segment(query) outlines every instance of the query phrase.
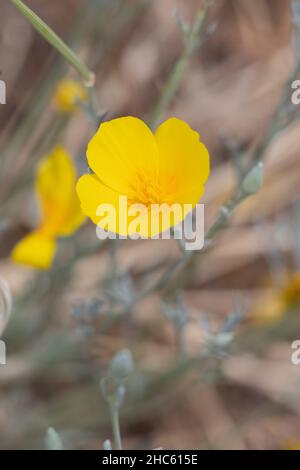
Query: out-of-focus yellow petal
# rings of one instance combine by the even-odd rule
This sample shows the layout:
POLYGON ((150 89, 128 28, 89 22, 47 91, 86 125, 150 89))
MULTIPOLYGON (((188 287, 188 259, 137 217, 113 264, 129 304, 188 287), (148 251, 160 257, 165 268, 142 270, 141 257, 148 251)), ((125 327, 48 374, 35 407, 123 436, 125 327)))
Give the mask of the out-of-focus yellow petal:
POLYGON ((49 237, 60 235, 69 235, 83 222, 84 218, 81 211, 79 201, 75 191, 76 177, 74 165, 71 158, 63 148, 59 146, 47 157, 41 161, 37 171, 36 185, 36 189, 41 208, 41 221, 40 226, 45 234, 49 237))
POLYGON ((156 174, 158 169, 158 153, 155 139, 151 131, 145 123, 139 119, 132 117, 124 117, 102 123, 98 131, 88 145, 87 156, 89 164, 91 168, 103 183, 119 193, 130 195, 132 188, 132 183, 135 178, 135 175, 141 172, 150 176, 156 174))
POLYGON ((155 135, 159 151, 159 180, 160 186, 166 188, 172 195, 173 202, 196 205, 204 191, 204 185, 208 178, 210 169, 209 156, 207 149, 201 141, 199 134, 191 128, 188 124, 181 120, 176 118, 171 118, 163 123, 157 130, 155 135))
POLYGON ((53 99, 53 104, 55 108, 61 112, 66 113, 70 113, 76 110, 78 106, 77 107, 76 101, 87 101, 88 97, 87 93, 84 87, 77 82, 73 80, 69 79, 64 79, 59 82, 54 92, 53 99))
POLYGON ((40 233, 36 231, 31 233, 21 240, 14 248, 11 254, 11 258, 16 262, 22 264, 28 265, 38 269, 49 269, 53 262, 55 254, 56 248, 56 244, 55 239, 45 237, 40 233))
POLYGON ((286 312, 286 307, 284 303, 278 294, 271 293, 258 301, 253 308, 249 315, 249 317, 254 324, 258 326, 266 326, 274 324, 280 322, 286 312))
POLYGON ((68 207, 71 196, 75 186, 75 171, 74 166, 70 157, 63 147, 57 146, 52 152, 41 161, 37 168, 36 185, 36 190, 41 203, 43 214, 47 215, 48 207, 52 205, 64 207, 68 207))
POLYGON ((60 226, 59 230, 57 230, 57 235, 63 237, 67 237, 73 234, 84 222, 86 218, 85 214, 82 211, 78 197, 76 193, 75 193, 71 201, 70 200, 70 205, 67 212, 64 217, 60 226))
POLYGON ((300 440, 294 439, 292 440, 290 440, 284 443, 283 448, 283 450, 296 451, 300 451, 300 440))
POLYGON ((282 301, 286 304, 287 307, 292 307, 297 305, 300 304, 300 273, 296 272, 291 275, 287 280, 286 284, 283 288, 281 294, 282 301))
POLYGON ((253 320, 255 324, 261 325, 268 324, 275 324, 282 320, 285 315, 293 311, 300 303, 300 274, 298 271, 287 276, 279 290, 275 290, 258 301, 254 306, 253 311, 250 316, 253 320))
POLYGON ((27 236, 17 244, 12 252, 11 256, 14 261, 32 266, 39 269, 46 269, 50 268, 54 258, 56 246, 56 238, 60 236, 69 236, 82 224, 85 218, 80 207, 80 203, 75 190, 75 169, 72 160, 65 150, 61 147, 57 147, 51 154, 41 161, 38 167, 35 186, 40 206, 41 214, 41 219, 37 230, 27 236))

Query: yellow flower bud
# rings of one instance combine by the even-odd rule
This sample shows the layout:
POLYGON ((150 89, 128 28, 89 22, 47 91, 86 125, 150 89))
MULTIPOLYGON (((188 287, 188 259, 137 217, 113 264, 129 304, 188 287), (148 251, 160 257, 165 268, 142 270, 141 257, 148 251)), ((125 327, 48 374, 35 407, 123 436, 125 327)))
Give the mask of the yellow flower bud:
POLYGON ((75 81, 70 79, 62 79, 58 84, 54 92, 53 99, 53 106, 59 111, 63 113, 71 113, 75 111, 78 107, 77 103, 80 101, 85 102, 88 98, 87 91, 82 85, 75 81))

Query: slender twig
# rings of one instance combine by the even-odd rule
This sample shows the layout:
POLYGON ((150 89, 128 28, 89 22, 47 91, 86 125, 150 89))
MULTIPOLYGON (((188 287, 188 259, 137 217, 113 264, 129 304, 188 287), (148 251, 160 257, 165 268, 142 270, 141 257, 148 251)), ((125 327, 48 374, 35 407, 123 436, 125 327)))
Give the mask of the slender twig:
POLYGON ((154 110, 153 115, 150 121, 150 125, 152 129, 155 129, 161 116, 171 102, 178 90, 189 63, 190 58, 196 50, 201 44, 199 37, 200 35, 213 0, 206 0, 202 8, 198 12, 195 22, 190 29, 185 42, 186 46, 182 54, 175 64, 165 85, 164 89, 154 110))
POLYGON ((72 65, 83 78, 85 82, 86 86, 93 86, 95 81, 95 77, 94 73, 90 71, 86 65, 82 62, 74 51, 68 46, 66 44, 46 23, 27 6, 20 0, 10 0, 14 5, 31 24, 41 35, 48 42, 63 56, 70 65, 72 65))
POLYGON ((116 450, 122 450, 122 444, 120 428, 119 414, 119 410, 117 404, 116 404, 114 399, 109 400, 109 407, 111 419, 114 438, 115 446, 116 450))
POLYGON ((289 78, 285 87, 280 101, 263 140, 258 148, 255 153, 254 162, 259 162, 263 157, 268 147, 275 136, 286 127, 286 123, 285 123, 283 118, 286 114, 286 110, 287 106, 290 102, 290 84, 299 76, 300 72, 300 59, 298 59, 296 64, 289 78))

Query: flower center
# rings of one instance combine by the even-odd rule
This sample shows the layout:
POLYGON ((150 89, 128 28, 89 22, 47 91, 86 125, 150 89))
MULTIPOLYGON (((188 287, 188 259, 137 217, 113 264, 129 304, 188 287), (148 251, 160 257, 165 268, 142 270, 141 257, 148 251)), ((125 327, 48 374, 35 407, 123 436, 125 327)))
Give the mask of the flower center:
POLYGON ((131 193, 129 197, 129 204, 142 204, 148 207, 152 204, 162 204, 165 200, 165 191, 163 192, 160 184, 159 183, 157 175, 147 173, 143 170, 139 170, 136 174, 134 179, 131 185, 130 184, 131 193))

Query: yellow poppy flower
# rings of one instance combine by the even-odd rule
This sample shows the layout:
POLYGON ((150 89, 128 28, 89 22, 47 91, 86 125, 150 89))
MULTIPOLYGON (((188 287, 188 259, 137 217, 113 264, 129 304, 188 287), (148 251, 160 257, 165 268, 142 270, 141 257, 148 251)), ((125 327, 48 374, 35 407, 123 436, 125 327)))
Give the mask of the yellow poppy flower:
POLYGON ((83 222, 85 217, 81 210, 78 198, 75 191, 76 172, 72 160, 66 151, 61 147, 56 147, 52 153, 42 160, 38 167, 37 171, 35 187, 40 208, 41 216, 40 222, 36 230, 29 234, 16 245, 11 254, 12 259, 16 262, 29 265, 39 269, 47 269, 52 265, 56 250, 56 241, 57 237, 66 237, 71 235, 83 222))
POLYGON ((87 154, 88 163, 94 174, 83 175, 78 181, 77 190, 83 212, 96 224, 105 230, 126 236, 135 233, 146 238, 155 236, 182 221, 190 210, 197 204, 204 191, 204 185, 209 175, 209 154, 204 144, 200 142, 199 134, 190 128, 184 121, 174 118, 165 121, 154 134, 142 120, 132 117, 123 117, 103 123, 88 145, 87 154), (114 226, 99 214, 99 206, 104 204, 115 207, 116 221, 114 226), (169 219, 163 215, 168 212, 174 203, 183 210, 171 212, 169 219), (137 217, 135 211, 142 211, 140 222, 133 226, 131 222, 137 217), (129 205, 123 207, 119 201, 121 196, 126 196, 129 205), (153 205, 161 205, 160 210, 153 210, 153 205))
POLYGON ((77 110, 77 101, 87 101, 88 98, 87 93, 85 88, 77 82, 73 80, 69 79, 62 79, 58 84, 54 92, 53 99, 53 104, 56 109, 63 113, 71 113, 77 110))

